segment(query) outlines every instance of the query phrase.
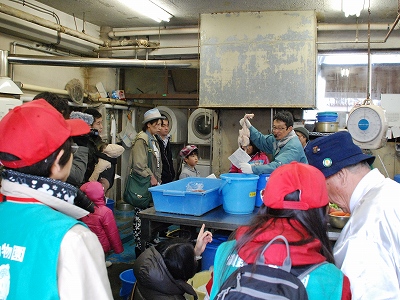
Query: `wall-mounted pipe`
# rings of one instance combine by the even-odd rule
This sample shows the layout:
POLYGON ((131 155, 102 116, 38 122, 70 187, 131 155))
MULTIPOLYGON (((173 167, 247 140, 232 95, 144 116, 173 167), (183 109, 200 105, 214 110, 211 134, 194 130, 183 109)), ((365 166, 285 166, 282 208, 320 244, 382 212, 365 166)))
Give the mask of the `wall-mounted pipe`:
POLYGON ((129 67, 152 68, 190 68, 196 66, 192 64, 196 61, 184 60, 163 60, 165 61, 154 60, 121 59, 96 58, 80 57, 65 57, 51 56, 53 57, 45 56, 9 55, 8 58, 8 62, 12 64, 41 65, 61 66, 98 67, 109 67, 122 68, 129 67))
POLYGON ((68 97, 68 93, 66 90, 50 88, 39 86, 27 84, 21 83, 21 88, 25 90, 33 91, 38 92, 50 92, 55 93, 61 95, 67 95, 68 97))
POLYGON ((113 47, 126 46, 139 46, 144 47, 159 48, 157 47, 161 44, 158 42, 153 42, 143 39, 129 40, 125 39, 123 40, 113 41, 109 42, 109 46, 113 47))
POLYGON ((157 42, 152 42, 143 39, 139 40, 131 40, 113 41, 109 42, 86 34, 69 28, 42 18, 36 16, 15 8, 8 6, 4 4, 0 4, 0 12, 4 13, 17 18, 39 25, 56 31, 62 33, 84 40, 100 46, 106 47, 110 46, 115 47, 132 45, 148 47, 156 48, 160 44, 157 42))
MULTIPOLYGON (((384 42, 386 42, 388 38, 397 25, 400 19, 400 14, 399 12, 394 23, 393 22, 393 26, 391 27, 384 40, 384 42)), ((400 3, 400 0, 399 1, 400 3)))
MULTIPOLYGON (((124 105, 115 105, 114 102, 111 102, 110 99, 104 98, 99 98, 97 102, 102 102, 98 104, 96 103, 95 105, 96 107, 101 105, 104 104, 104 107, 107 108, 115 109, 126 110, 129 108, 126 102, 121 101, 120 103, 124 105)), ((83 103, 79 105, 74 102, 68 101, 69 106, 76 107, 92 107, 94 106, 86 103, 83 103)), ((24 102, 28 102, 33 100, 33 97, 21 96, 20 99, 24 102)), ((51 89, 46 89, 46 91, 51 91, 51 89)), ((55 93, 60 94, 60 93, 53 91, 53 93, 55 93)), ((63 90, 58 90, 61 91, 63 90)))
MULTIPOLYGON (((116 30, 110 31, 107 36, 113 39, 122 37, 135 36, 146 36, 169 35, 198 34, 199 32, 199 27, 192 27, 184 28, 181 27, 177 28, 154 28, 138 29, 116 30)), ((318 31, 348 31, 357 30, 364 31, 368 30, 368 24, 338 24, 320 23, 316 26, 318 31)), ((371 25, 371 30, 388 30, 392 24, 387 23, 376 23, 371 25)))
POLYGON ((109 37, 113 39, 126 36, 143 36, 166 35, 171 35, 194 34, 198 34, 200 28, 196 27, 189 27, 187 28, 152 28, 144 29, 122 30, 118 30, 110 31, 108 34, 109 37))
MULTIPOLYGON (((317 30, 320 31, 353 31, 357 30, 362 31, 367 31, 368 29, 368 24, 336 24, 322 23, 318 23, 317 26, 317 30)), ((392 25, 389 23, 386 24, 382 23, 376 23, 369 26, 371 26, 371 30, 378 31, 384 31, 389 30, 389 29, 392 25)), ((398 27, 394 29, 399 29, 398 27)))
MULTIPOLYGON (((66 90, 50 88, 41 86, 27 84, 21 83, 21 88, 25 90, 33 91, 38 92, 51 92, 56 94, 68 96, 69 95, 67 91, 66 90)), ((127 102, 122 100, 107 98, 100 98, 100 97, 96 99, 90 99, 94 102, 96 102, 105 103, 111 105, 119 104, 123 105, 127 105, 127 102)), ((84 93, 84 97, 88 97, 88 93, 84 93)), ((85 106, 85 104, 80 105, 76 105, 72 104, 74 106, 85 106)))
POLYGON ((4 13, 35 24, 51 29, 55 30, 58 32, 64 33, 77 38, 96 44, 102 46, 106 46, 107 44, 106 42, 98 38, 93 37, 78 31, 65 27, 61 25, 36 16, 14 8, 4 4, 0 3, 0 12, 4 13))
POLYGON ((10 53, 13 54, 17 53, 16 52, 16 46, 19 46, 28 49, 49 54, 61 56, 71 56, 71 53, 66 53, 61 51, 51 50, 50 51, 51 48, 42 44, 38 43, 36 43, 28 44, 15 41, 11 43, 11 49, 10 53))
POLYGON ((386 43, 386 42, 393 30, 398 29, 398 27, 396 27, 400 19, 400 13, 398 12, 397 16, 393 24, 388 28, 386 29, 389 29, 387 34, 384 39, 385 40, 379 41, 370 41, 370 33, 371 29, 368 23, 367 26, 368 36, 368 40, 366 41, 360 41, 356 39, 357 40, 351 41, 334 41, 318 42, 315 43, 319 44, 336 44, 355 43, 366 43, 369 45, 373 43, 386 43))

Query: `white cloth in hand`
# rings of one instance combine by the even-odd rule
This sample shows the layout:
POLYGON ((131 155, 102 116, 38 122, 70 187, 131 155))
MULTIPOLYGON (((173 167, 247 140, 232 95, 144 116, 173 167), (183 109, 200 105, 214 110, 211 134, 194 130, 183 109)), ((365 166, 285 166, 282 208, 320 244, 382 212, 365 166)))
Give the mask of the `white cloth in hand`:
POLYGON ((242 127, 245 126, 248 128, 250 128, 252 126, 250 122, 247 118, 241 118, 239 122, 242 127))
POLYGON ((253 173, 251 165, 248 163, 240 163, 239 166, 242 172, 242 173, 247 174, 251 174, 253 173))
POLYGON ((238 143, 238 147, 247 146, 250 144, 250 133, 249 128, 252 126, 248 119, 254 117, 254 114, 245 114, 244 118, 242 118, 239 122, 242 127, 243 128, 239 130, 238 143))
POLYGON ((111 163, 109 161, 99 158, 98 162, 95 166, 95 168, 88 181, 97 181, 99 177, 100 174, 107 169, 111 167, 111 163))

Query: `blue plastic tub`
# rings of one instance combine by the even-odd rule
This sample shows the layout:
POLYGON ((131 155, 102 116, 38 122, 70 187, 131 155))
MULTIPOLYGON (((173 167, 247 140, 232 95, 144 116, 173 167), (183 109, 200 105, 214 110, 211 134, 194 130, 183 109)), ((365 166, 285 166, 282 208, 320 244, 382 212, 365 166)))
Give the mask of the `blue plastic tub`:
POLYGON ((228 236, 216 235, 213 236, 213 240, 211 243, 207 244, 205 249, 203 253, 202 252, 201 266, 201 270, 204 271, 209 270, 212 265, 213 267, 216 252, 219 245, 224 242, 228 240, 228 236))
POLYGON ((257 185, 258 180, 259 176, 254 174, 232 173, 227 173, 225 174, 221 174, 220 178, 225 182, 221 185, 222 193, 222 202, 224 211, 231 214, 249 214, 253 212, 255 205, 257 185))
POLYGON ((317 118, 317 122, 337 122, 338 117, 338 113, 336 112, 318 112, 316 116, 317 118))
POLYGON ((163 212, 181 214, 199 216, 221 205, 222 204, 222 200, 220 196, 220 188, 222 183, 221 179, 190 177, 169 183, 149 188, 149 190, 152 194, 155 210, 159 212, 163 212), (194 183, 199 183, 203 185, 203 188, 199 191, 187 191, 187 185, 194 183))
POLYGON ((396 174, 395 176, 394 174, 394 181, 398 182, 399 184, 400 182, 400 174, 396 174))
POLYGON ((260 207, 262 204, 261 192, 265 189, 267 183, 270 176, 270 174, 260 174, 259 177, 257 184, 257 192, 255 204, 256 207, 260 207))
POLYGON ((106 198, 106 206, 112 210, 114 214, 114 212, 115 202, 116 201, 108 198, 106 198))
POLYGON ((129 269, 120 273, 119 277, 121 281, 121 287, 119 295, 125 300, 129 299, 129 297, 131 293, 134 286, 134 284, 136 281, 136 279, 134 275, 133 269, 129 269))

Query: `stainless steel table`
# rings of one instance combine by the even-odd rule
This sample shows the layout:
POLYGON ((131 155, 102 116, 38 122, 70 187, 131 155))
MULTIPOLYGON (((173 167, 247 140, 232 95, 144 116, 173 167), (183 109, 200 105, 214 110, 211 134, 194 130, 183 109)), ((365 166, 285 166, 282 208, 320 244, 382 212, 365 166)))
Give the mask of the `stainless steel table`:
MULTIPOLYGON (((140 212, 139 215, 141 219, 141 237, 142 241, 150 241, 155 237, 157 232, 161 229, 163 229, 170 225, 181 225, 195 228, 200 228, 204 222, 207 229, 233 231, 239 227, 239 226, 249 224, 250 220, 257 213, 258 208, 255 209, 252 214, 242 215, 229 214, 224 211, 222 205, 208 212, 201 216, 195 216, 158 212, 155 211, 154 207, 149 208, 140 212)), ((329 227, 328 236, 331 241, 336 241, 340 233, 340 229, 336 229, 329 227)))

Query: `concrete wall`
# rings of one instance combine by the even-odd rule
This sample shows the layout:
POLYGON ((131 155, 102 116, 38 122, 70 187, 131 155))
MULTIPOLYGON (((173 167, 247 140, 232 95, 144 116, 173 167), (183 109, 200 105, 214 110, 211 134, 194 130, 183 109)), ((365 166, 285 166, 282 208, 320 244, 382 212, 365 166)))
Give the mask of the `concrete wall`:
POLYGON ((269 135, 271 126, 271 109, 254 109, 250 108, 248 109, 223 109, 217 110, 218 120, 214 121, 213 140, 212 172, 218 175, 229 172, 231 164, 228 158, 238 147, 238 132, 241 127, 238 121, 247 113, 254 113, 255 115, 251 123, 261 132, 269 135))
POLYGON ((208 14, 201 15, 201 40, 200 83, 200 106, 213 107, 290 107, 311 108, 315 107, 316 49, 316 19, 314 11, 291 12, 251 12, 208 14))
POLYGON ((394 175, 400 174, 400 157, 396 155, 395 146, 395 142, 388 142, 386 146, 380 149, 372 150, 370 154, 377 156, 373 165, 374 167, 379 169, 382 174, 393 179, 394 175))

